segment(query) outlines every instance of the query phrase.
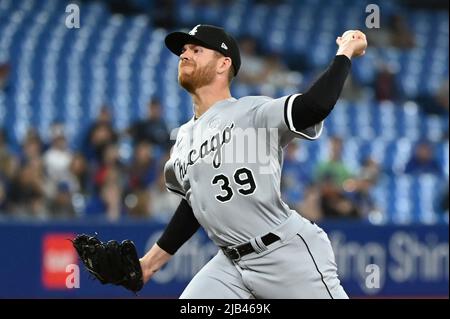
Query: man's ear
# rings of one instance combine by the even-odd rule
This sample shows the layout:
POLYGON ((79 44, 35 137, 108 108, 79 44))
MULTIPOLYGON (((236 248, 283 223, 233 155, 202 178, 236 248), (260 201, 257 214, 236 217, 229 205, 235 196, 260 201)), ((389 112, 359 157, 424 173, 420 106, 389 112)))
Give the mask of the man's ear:
POLYGON ((223 57, 219 59, 219 63, 218 72, 220 74, 228 72, 228 69, 232 67, 232 62, 230 58, 228 57, 223 57))

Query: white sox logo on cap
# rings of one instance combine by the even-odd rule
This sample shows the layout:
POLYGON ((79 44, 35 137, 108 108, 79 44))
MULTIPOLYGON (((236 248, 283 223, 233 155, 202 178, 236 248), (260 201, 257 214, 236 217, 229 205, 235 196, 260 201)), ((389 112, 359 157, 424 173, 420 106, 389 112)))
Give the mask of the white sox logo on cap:
POLYGON ((201 25, 199 24, 195 26, 189 33, 191 35, 195 35, 197 33, 198 29, 198 27, 201 25))

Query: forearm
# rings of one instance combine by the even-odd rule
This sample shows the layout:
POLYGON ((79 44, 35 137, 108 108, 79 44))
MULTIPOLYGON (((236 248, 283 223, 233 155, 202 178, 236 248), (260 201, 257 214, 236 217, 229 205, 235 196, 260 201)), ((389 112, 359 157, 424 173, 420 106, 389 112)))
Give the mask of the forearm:
POLYGON ((146 283, 151 277, 155 273, 163 266, 169 261, 172 255, 168 253, 162 249, 155 243, 153 246, 140 260, 142 268, 143 274, 144 283, 146 283))
POLYGON ((346 55, 338 54, 328 68, 314 83, 305 93, 296 97, 292 105, 292 117, 294 126, 297 131, 305 129, 324 120, 332 110, 340 95, 346 79, 349 73, 351 66, 351 61, 346 55))
POLYGON ((186 200, 183 199, 179 205, 173 216, 159 239, 147 253, 145 256, 140 259, 145 283, 160 269, 193 234, 197 231, 200 226, 193 213, 192 209, 186 200))
POLYGON ((311 110, 328 115, 336 103, 338 99, 351 68, 351 62, 349 58, 344 55, 336 55, 328 68, 316 81, 309 90, 302 95, 314 106, 309 107, 311 110))

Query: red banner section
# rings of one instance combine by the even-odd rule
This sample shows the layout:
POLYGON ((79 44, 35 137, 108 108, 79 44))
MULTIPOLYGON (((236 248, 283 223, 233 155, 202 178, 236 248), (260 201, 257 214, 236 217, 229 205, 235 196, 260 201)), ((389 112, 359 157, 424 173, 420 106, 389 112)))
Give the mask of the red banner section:
POLYGON ((78 263, 76 252, 72 245, 71 241, 68 239, 72 239, 74 235, 70 233, 50 233, 43 236, 42 253, 42 278, 43 286, 48 289, 66 289, 66 279, 71 273, 69 265, 78 263))

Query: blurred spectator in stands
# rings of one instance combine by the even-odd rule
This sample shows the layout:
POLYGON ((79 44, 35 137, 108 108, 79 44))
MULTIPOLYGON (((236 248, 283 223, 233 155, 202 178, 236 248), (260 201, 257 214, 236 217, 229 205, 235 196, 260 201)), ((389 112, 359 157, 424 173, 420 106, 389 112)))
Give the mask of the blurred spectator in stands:
POLYGON ((291 207, 297 207, 304 199, 306 187, 311 183, 311 176, 306 163, 302 163, 298 158, 299 144, 296 140, 287 145, 285 149, 281 182, 281 189, 283 200, 291 207))
POLYGON ((5 182, 3 178, 0 178, 0 216, 1 216, 7 212, 7 187, 5 182))
MULTIPOLYGON (((384 48, 389 47, 391 42, 391 33, 389 29, 381 27, 382 28, 377 28, 367 29, 365 33, 366 33, 367 40, 371 47, 376 48, 374 47, 384 48)), ((388 23, 382 20, 381 20, 380 24, 382 25, 386 23, 388 23)))
POLYGON ((33 139, 38 140, 41 142, 41 137, 36 127, 31 126, 27 129, 24 140, 29 140, 33 139))
POLYGON ((444 81, 443 81, 435 96, 436 101, 438 105, 439 106, 440 106, 443 112, 441 112, 448 115, 449 109, 449 80, 448 78, 444 81))
POLYGON ((149 209, 150 203, 150 199, 149 190, 145 189, 137 190, 131 193, 126 194, 124 201, 125 205, 127 209, 127 215, 133 218, 149 218, 151 214, 149 209))
POLYGON ((2 126, 1 128, 0 126, 0 159, 10 154, 10 152, 8 142, 8 137, 7 133, 2 126))
POLYGON ((448 112, 449 106, 449 80, 447 77, 447 80, 443 81, 436 95, 436 99, 440 106, 442 106, 442 108, 448 112))
POLYGON ((331 137, 329 141, 330 148, 329 151, 329 159, 323 162, 319 162, 315 170, 315 180, 320 181, 325 178, 330 179, 341 189, 345 181, 352 177, 352 174, 349 168, 343 163, 342 158, 342 153, 343 143, 340 137, 331 137))
POLYGON ((152 8, 150 14, 155 26, 161 28, 167 29, 170 30, 176 27, 175 18, 176 9, 174 0, 152 0, 152 8))
POLYGON ((178 206, 180 202, 181 198, 177 195, 167 190, 165 183, 163 164, 159 170, 160 173, 156 182, 151 186, 150 191, 150 203, 149 210, 152 217, 162 222, 168 222, 174 213, 178 206))
POLYGON ((375 186, 378 181, 380 173, 380 168, 378 162, 369 157, 363 161, 361 169, 358 175, 353 179, 347 180, 344 184, 344 190, 353 203, 357 208, 359 213, 364 216, 367 217, 372 214, 378 214, 380 213, 372 194, 373 187, 375 186))
POLYGON ((11 188, 13 192, 13 198, 15 198, 17 203, 15 211, 20 215, 24 216, 29 215, 38 218, 47 218, 47 212, 45 209, 45 193, 44 184, 45 186, 44 171, 42 157, 42 142, 37 132, 33 127, 27 133, 23 146, 22 152, 23 151, 21 163, 16 176, 14 184, 11 188))
POLYGON ((157 175, 156 166, 152 157, 152 150, 151 145, 147 142, 143 141, 135 146, 133 161, 129 167, 128 186, 128 201, 125 202, 129 210, 131 216, 136 217, 145 217, 149 216, 150 195, 149 191, 150 187, 155 180, 157 175))
POLYGON ((148 105, 148 109, 147 118, 137 122, 133 124, 129 131, 132 137, 135 144, 142 142, 146 142, 160 146, 163 149, 169 149, 172 144, 170 140, 170 136, 169 131, 165 122, 162 116, 162 109, 159 100, 153 99, 148 105))
POLYGON ((14 216, 24 218, 29 217, 41 219, 44 219, 48 217, 48 213, 45 206, 45 196, 43 186, 43 175, 42 166, 39 166, 37 161, 34 161, 27 164, 20 169, 17 175, 13 180, 8 191, 8 209, 14 216))
POLYGON ((405 174, 426 174, 424 173, 440 175, 442 173, 441 168, 436 158, 435 158, 432 146, 428 141, 421 141, 415 148, 413 153, 411 157, 407 163, 405 169, 405 174))
POLYGON ((449 78, 443 81, 437 91, 433 94, 426 94, 419 96, 416 100, 420 106, 421 110, 428 114, 432 114, 444 116, 448 117, 449 113, 449 78))
POLYGON ((389 25, 391 37, 391 45, 398 48, 403 49, 410 49, 416 46, 415 42, 414 35, 403 16, 399 14, 394 14, 390 17, 390 21, 389 25))
POLYGON ((75 192, 85 195, 92 190, 90 186, 89 181, 90 174, 87 162, 84 156, 80 152, 73 155, 69 168, 70 173, 69 177, 69 181, 70 187, 75 192))
POLYGON ((7 184, 15 175, 17 171, 19 164, 18 160, 14 154, 13 154, 8 145, 7 132, 0 128, 0 178, 7 184))
POLYGON ((363 97, 363 92, 364 94, 363 88, 356 82, 351 74, 349 74, 345 82, 341 93, 340 98, 350 101, 354 102, 361 101, 363 97))
POLYGON ((380 25, 382 26, 379 28, 366 29, 367 40, 371 47, 381 47, 379 48, 393 47, 401 49, 411 49, 416 45, 413 33, 407 23, 404 17, 398 14, 389 15, 383 15, 383 11, 382 11, 380 25))
POLYGON ((10 65, 7 63, 2 63, 4 64, 0 64, 0 91, 5 91, 7 90, 8 82, 10 71, 10 65))
POLYGON ((324 218, 328 218, 332 219, 337 218, 360 218, 360 213, 355 204, 347 197, 342 188, 338 187, 335 182, 335 178, 330 175, 324 175, 319 183, 320 195, 320 200, 321 210, 324 218))
POLYGON ((344 184, 353 176, 349 170, 342 161, 342 140, 337 137, 332 137, 330 140, 330 147, 329 160, 319 163, 315 171, 315 176, 320 192, 320 203, 323 217, 328 218, 336 218, 340 217, 345 218, 352 218, 359 217, 360 214, 355 206, 349 198, 347 198, 343 188, 344 184))
POLYGON ((42 162, 42 142, 39 135, 35 129, 32 128, 28 130, 22 145, 21 163, 24 165, 30 162, 37 161, 42 162))
POLYGON ((8 198, 12 182, 15 180, 18 173, 19 166, 19 162, 10 150, 8 143, 7 133, 4 129, 0 129, 0 213, 8 212, 10 198, 8 198))
POLYGON ((51 217, 54 218, 72 218, 76 216, 75 209, 72 202, 72 192, 68 183, 64 182, 59 182, 56 188, 55 194, 49 201, 48 209, 51 217))
POLYGON ((46 186, 46 192, 48 197, 53 198, 57 192, 57 185, 62 182, 66 182, 69 180, 70 172, 70 164, 72 160, 72 154, 68 147, 62 126, 58 124, 54 124, 52 127, 51 138, 51 142, 50 146, 43 156, 44 169, 47 177, 46 186))
POLYGON ((69 188, 72 193, 72 197, 73 207, 76 213, 80 215, 86 213, 86 203, 89 197, 93 190, 93 181, 89 178, 91 178, 91 173, 85 158, 81 153, 77 153, 73 155, 72 160, 69 167, 69 176, 67 184, 69 188))
POLYGON ((118 149, 116 144, 109 144, 105 146, 102 156, 102 162, 94 176, 94 182, 97 187, 100 197, 106 207, 107 218, 111 221, 115 221, 120 218, 122 206, 122 198, 124 181, 123 170, 119 161, 118 149))
POLYGON ((104 148, 112 143, 116 143, 118 138, 112 124, 112 119, 110 111, 107 106, 103 106, 100 111, 99 115, 95 121, 88 130, 87 139, 84 146, 84 154, 88 161, 95 161, 97 164, 101 161, 104 148))
POLYGON ((311 184, 305 187, 303 199, 301 203, 296 208, 299 213, 304 217, 311 221, 315 222, 321 220, 323 217, 323 213, 321 207, 321 195, 320 190, 318 186, 314 184, 311 184))
POLYGON ((276 94, 276 89, 286 89, 294 91, 298 91, 303 79, 301 72, 293 71, 289 70, 288 68, 281 59, 280 54, 273 53, 265 56, 264 61, 266 72, 265 76, 262 80, 262 94, 269 96, 276 94))
POLYGON ((136 145, 134 152, 134 156, 132 164, 130 165, 129 180, 129 187, 132 189, 143 189, 148 187, 155 181, 157 172, 152 154, 152 146, 147 142, 143 141, 136 145))
POLYGON ((360 171, 359 176, 360 179, 364 179, 370 182, 372 185, 376 185, 380 177, 380 168, 379 163, 372 158, 371 157, 367 157, 367 158, 363 160, 362 166, 360 171))
POLYGON ((10 182, 12 178, 15 174, 17 169, 17 161, 12 155, 9 148, 7 140, 7 135, 3 128, 0 128, 0 214, 6 213, 7 203, 7 190, 10 182))
POLYGON ((378 63, 378 70, 376 75, 374 84, 375 88, 375 97, 378 101, 382 101, 387 100, 394 101, 399 98, 399 92, 396 80, 396 69, 394 66, 384 62, 378 63))
POLYGON ((301 73, 295 71, 291 71, 281 59, 280 55, 275 53, 269 54, 263 57, 258 54, 258 44, 255 38, 249 36, 245 36, 240 39, 239 43, 241 55, 242 65, 239 75, 237 79, 241 83, 258 86, 261 85, 261 94, 266 95, 272 95, 276 93, 275 90, 280 88, 298 90, 303 78, 301 73))
POLYGON ((237 80, 242 83, 252 85, 259 85, 264 83, 266 79, 268 71, 263 58, 259 55, 258 50, 258 44, 256 39, 251 36, 242 36, 239 41, 239 46, 241 55, 241 59, 242 63, 237 80))

